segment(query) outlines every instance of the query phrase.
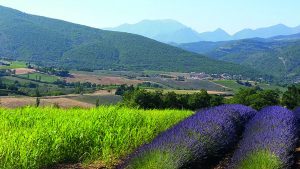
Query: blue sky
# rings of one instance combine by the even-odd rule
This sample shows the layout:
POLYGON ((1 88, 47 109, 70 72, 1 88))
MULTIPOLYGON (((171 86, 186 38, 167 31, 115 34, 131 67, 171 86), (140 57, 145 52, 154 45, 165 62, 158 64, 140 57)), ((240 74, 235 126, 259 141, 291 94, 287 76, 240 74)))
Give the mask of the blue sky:
POLYGON ((200 32, 214 30, 220 27, 230 33, 234 33, 244 28, 255 28, 264 27, 281 23, 291 26, 296 26, 300 25, 300 0, 0 0, 0 5, 14 8, 25 12, 64 20, 100 28, 113 27, 125 23, 135 23, 144 19, 175 19, 187 25, 200 32))

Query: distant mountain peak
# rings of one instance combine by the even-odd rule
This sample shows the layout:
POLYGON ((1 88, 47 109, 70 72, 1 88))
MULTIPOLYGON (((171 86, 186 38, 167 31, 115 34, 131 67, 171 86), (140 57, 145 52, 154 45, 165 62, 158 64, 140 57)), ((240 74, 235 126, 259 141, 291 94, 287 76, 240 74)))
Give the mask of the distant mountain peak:
POLYGON ((214 32, 227 32, 221 28, 217 28, 214 32))
POLYGON ((240 31, 235 34, 234 33, 233 39, 237 40, 239 39, 256 38, 256 37, 263 38, 270 38, 275 36, 284 35, 290 35, 295 34, 300 32, 300 29, 289 27, 281 23, 279 24, 267 27, 260 28, 254 29, 244 29, 241 31, 240 31))
POLYGON ((224 41, 231 40, 231 36, 224 30, 220 28, 216 29, 215 31, 209 32, 200 33, 199 36, 199 37, 205 41, 224 41))
POLYGON ((163 42, 167 43, 171 42, 178 43, 184 43, 193 42, 201 40, 198 36, 198 32, 194 31, 194 30, 175 20, 171 19, 151 20, 147 19, 139 22, 135 24, 131 24, 121 25, 119 27, 108 29, 110 30, 124 32, 136 34, 140 35, 163 42))

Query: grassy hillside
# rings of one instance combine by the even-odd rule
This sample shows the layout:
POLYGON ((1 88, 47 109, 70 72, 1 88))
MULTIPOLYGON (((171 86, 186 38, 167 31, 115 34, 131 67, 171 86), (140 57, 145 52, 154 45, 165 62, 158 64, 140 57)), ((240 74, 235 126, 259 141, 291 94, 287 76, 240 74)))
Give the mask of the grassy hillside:
POLYGON ((257 72, 239 65, 213 60, 198 54, 187 52, 181 49, 174 47, 140 36, 131 34, 107 31, 97 29, 48 18, 26 14, 9 8, 0 7, 0 56, 15 59, 27 61, 46 66, 53 66, 74 69, 103 69, 126 70, 150 70, 173 71, 189 72, 194 71, 200 72, 241 74, 250 76, 254 76, 257 72))
POLYGON ((204 54, 212 58, 224 61, 241 64, 242 65, 249 66, 255 69, 280 78, 289 79, 296 79, 300 72, 300 34, 297 35, 285 36, 281 36, 269 39, 248 39, 235 41, 221 42, 201 42, 189 44, 185 44, 181 45, 182 48, 191 51, 199 53, 204 54))
POLYGON ((0 109, 0 127, 1 131, 0 136, 0 147, 1 153, 0 164, 0 168, 21 168, 25 169, 44 168, 55 164, 84 162, 91 162, 96 161, 104 166, 113 164, 121 158, 131 153, 134 149, 143 144, 149 142, 161 132, 167 129, 180 121, 193 114, 189 111, 163 110, 148 110, 150 111, 114 107, 101 107, 97 109, 66 109, 44 108, 30 108, 30 107, 18 109, 0 109))

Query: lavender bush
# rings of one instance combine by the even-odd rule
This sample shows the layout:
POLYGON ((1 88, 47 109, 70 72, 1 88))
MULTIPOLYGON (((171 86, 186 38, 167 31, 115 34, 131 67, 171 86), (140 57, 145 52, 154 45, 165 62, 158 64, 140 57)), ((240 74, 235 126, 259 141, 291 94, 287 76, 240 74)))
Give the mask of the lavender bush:
POLYGON ((295 148, 297 139, 297 122, 296 117, 294 113, 282 107, 276 106, 271 107, 267 107, 262 110, 247 124, 243 138, 240 143, 238 148, 234 154, 232 160, 232 164, 230 168, 245 169, 258 169, 263 168, 270 169, 285 168, 290 168, 293 163, 293 152, 295 148))
POLYGON ((294 113, 298 121, 300 121, 300 107, 297 107, 294 111, 294 113))
POLYGON ((215 162, 228 151, 233 148, 243 130, 243 126, 249 119, 255 115, 256 111, 249 107, 238 105, 225 105, 198 112, 193 116, 183 121, 160 135, 149 144, 147 144, 141 147, 127 159, 123 165, 118 168, 139 169, 144 169, 151 168, 164 169, 187 168, 194 167, 201 168, 213 162, 215 162))

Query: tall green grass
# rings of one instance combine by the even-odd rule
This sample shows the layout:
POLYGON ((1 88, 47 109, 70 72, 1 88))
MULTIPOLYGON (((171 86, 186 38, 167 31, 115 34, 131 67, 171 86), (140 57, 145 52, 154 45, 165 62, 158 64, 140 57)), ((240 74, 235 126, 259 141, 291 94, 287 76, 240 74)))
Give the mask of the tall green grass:
POLYGON ((258 151, 253 153, 243 160, 238 167, 238 169, 277 169, 281 168, 281 163, 279 158, 274 155, 270 152, 266 150, 261 150, 263 151, 258 151))
POLYGON ((96 109, 66 109, 44 108, 35 108, 31 107, 15 109, 0 109, 0 168, 11 169, 31 169, 44 167, 59 163, 86 162, 100 161, 109 166, 117 160, 131 153, 134 149, 142 144, 150 141, 161 132, 172 126, 192 114, 190 111, 168 110, 140 110, 111 106, 107 107, 100 107, 96 109))

